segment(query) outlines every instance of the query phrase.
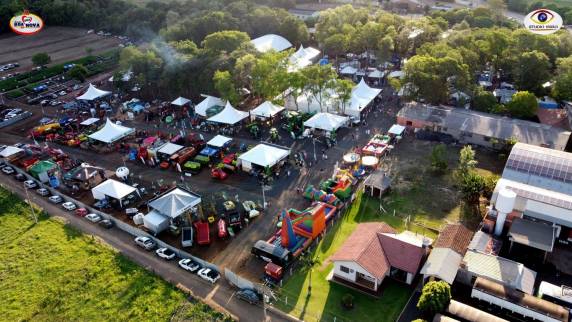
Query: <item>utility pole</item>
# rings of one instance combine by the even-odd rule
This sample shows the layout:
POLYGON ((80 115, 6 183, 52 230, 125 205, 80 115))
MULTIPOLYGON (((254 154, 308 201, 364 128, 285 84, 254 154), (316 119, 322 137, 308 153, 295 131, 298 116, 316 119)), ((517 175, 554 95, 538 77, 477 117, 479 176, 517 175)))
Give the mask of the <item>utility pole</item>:
POLYGON ((25 188, 26 193, 27 201, 30 207, 32 214, 34 218, 35 223, 38 223, 38 220, 34 209, 29 196, 29 189, 27 188, 25 188))
POLYGON ((264 180, 262 182, 262 191, 263 205, 263 209, 266 209, 265 191, 265 187, 264 180))

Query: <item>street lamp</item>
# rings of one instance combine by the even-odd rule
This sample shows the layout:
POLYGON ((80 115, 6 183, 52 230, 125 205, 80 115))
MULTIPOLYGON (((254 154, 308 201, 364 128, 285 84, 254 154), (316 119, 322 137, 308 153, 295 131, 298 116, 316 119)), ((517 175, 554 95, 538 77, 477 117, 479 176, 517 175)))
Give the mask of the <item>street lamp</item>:
POLYGON ((314 161, 317 161, 317 157, 316 152, 315 141, 316 143, 315 137, 312 137, 313 147, 313 151, 314 161))

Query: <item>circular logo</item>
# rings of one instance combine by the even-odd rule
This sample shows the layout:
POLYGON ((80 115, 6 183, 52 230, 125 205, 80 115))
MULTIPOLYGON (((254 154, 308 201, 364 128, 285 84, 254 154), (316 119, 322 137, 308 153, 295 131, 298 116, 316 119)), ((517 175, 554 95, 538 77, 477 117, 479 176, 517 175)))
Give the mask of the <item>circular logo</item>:
POLYGON ((561 29, 563 22, 561 16, 557 13, 551 10, 545 9, 538 9, 531 12, 525 17, 523 22, 526 29, 533 33, 542 35, 546 35, 554 33, 561 29))
POLYGON ((14 16, 10 21, 10 28, 16 33, 22 35, 31 35, 36 33, 40 31, 44 26, 43 20, 38 16, 26 11, 20 15, 14 16))

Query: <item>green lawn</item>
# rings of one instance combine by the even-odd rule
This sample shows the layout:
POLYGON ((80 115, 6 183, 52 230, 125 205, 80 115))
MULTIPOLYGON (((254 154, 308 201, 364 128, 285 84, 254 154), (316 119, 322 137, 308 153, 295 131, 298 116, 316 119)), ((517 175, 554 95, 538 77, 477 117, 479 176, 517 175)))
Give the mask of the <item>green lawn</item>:
POLYGON ((0 320, 11 321, 168 321, 174 313, 189 320, 200 320, 223 321, 225 317, 204 304, 190 304, 183 293, 158 277, 150 273, 98 241, 59 221, 42 214, 37 224, 30 220, 27 205, 5 191, 0 189, 0 297, 2 301, 0 308, 0 320))

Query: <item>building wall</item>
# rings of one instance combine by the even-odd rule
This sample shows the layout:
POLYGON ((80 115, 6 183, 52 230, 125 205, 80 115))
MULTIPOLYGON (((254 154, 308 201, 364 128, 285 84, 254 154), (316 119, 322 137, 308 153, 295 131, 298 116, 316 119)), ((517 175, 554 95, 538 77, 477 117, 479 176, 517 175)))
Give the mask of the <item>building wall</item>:
POLYGON ((375 289, 376 291, 381 281, 374 277, 368 272, 355 262, 349 261, 334 261, 334 275, 340 278, 353 282, 355 282, 358 272, 371 277, 375 280, 375 289), (350 269, 350 272, 348 273, 343 272, 339 267, 344 266, 350 269))
MULTIPOLYGON (((568 227, 572 227, 572 210, 558 207, 517 196, 514 208, 515 211, 521 212, 526 216, 549 222, 568 227)), ((495 203, 498 196, 498 191, 495 191, 491 199, 491 203, 495 203)))
POLYGON ((414 274, 410 273, 407 273, 406 282, 409 285, 411 285, 412 282, 414 277, 414 274))
POLYGON ((397 116, 397 123, 400 125, 405 126, 409 126, 415 128, 420 128, 431 127, 434 125, 430 122, 427 122, 419 120, 411 119, 401 116, 397 116), (412 122, 412 125, 409 125, 408 122, 412 122))

